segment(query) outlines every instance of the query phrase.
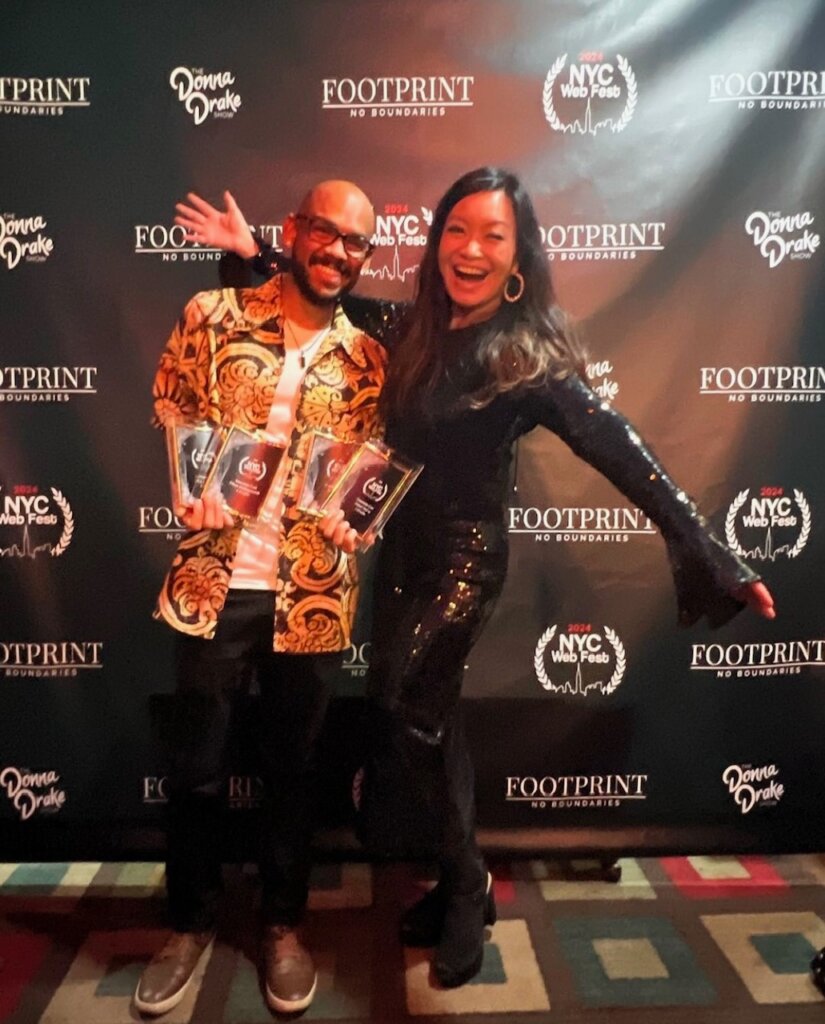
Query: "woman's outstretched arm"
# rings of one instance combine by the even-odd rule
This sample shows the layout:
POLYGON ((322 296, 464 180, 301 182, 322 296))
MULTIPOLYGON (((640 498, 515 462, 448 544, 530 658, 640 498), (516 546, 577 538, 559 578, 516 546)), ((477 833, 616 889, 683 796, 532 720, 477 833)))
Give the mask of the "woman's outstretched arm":
POLYGON ((604 401, 576 374, 561 381, 552 381, 528 392, 527 402, 533 422, 550 428, 579 456, 607 478, 657 525, 666 540, 677 593, 680 621, 687 626, 706 614, 711 625, 721 625, 746 605, 769 620, 776 616, 770 591, 751 568, 718 539, 690 497, 671 478, 654 453, 626 418, 604 401))

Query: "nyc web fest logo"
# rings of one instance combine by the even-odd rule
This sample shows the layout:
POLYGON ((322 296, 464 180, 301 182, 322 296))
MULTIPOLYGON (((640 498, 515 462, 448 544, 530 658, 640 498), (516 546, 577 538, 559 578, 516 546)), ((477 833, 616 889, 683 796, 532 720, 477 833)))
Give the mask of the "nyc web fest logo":
POLYGON ((27 558, 34 559, 42 555, 57 557, 63 554, 70 545, 74 531, 74 516, 69 502, 59 489, 51 487, 49 496, 33 485, 18 484, 5 494, 0 487, 0 558, 27 558))
POLYGON ((624 646, 616 631, 605 625, 600 633, 590 623, 573 623, 563 632, 558 632, 558 624, 552 624, 539 638, 534 655, 534 669, 538 680, 546 691, 556 694, 587 698, 592 692, 606 697, 615 692, 624 678, 626 667, 626 655, 624 646))
POLYGON ((796 559, 807 545, 811 531, 812 517, 810 506, 803 492, 795 488, 790 497, 782 487, 761 487, 757 494, 751 495, 750 488, 740 491, 729 507, 725 521, 725 537, 729 547, 744 559, 775 562, 779 558, 796 559))
POLYGON ((413 278, 417 271, 433 218, 432 210, 420 205, 416 213, 416 206, 403 202, 384 203, 383 211, 376 216, 376 226, 371 241, 377 248, 368 265, 362 271, 362 277, 404 282, 408 278, 413 278))
POLYGON ((617 53, 614 63, 606 60, 603 53, 595 51, 581 53, 578 61, 567 64, 568 54, 560 55, 550 67, 543 86, 542 100, 545 117, 552 130, 564 133, 595 135, 603 128, 617 134, 625 129, 633 117, 638 100, 638 89, 633 69, 625 57, 617 53))

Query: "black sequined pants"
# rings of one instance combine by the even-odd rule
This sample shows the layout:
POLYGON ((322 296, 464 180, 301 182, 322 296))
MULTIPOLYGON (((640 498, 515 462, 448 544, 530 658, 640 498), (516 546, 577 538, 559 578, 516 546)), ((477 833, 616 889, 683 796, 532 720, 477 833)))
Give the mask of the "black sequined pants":
POLYGON ((432 853, 441 861, 442 871, 459 891, 475 890, 483 881, 483 866, 475 841, 474 771, 465 740, 459 699, 466 658, 491 613, 502 588, 507 562, 506 532, 500 523, 407 517, 391 521, 379 558, 374 596, 373 641, 369 689, 373 710, 372 734, 374 749, 364 838, 373 848, 398 855, 432 853))

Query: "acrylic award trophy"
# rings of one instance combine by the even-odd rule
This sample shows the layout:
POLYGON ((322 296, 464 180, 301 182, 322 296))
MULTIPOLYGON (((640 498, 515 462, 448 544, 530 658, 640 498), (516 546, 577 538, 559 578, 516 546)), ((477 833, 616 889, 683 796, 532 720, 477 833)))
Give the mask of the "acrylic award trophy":
POLYGON ((222 445, 222 432, 218 426, 208 421, 170 423, 166 424, 166 437, 173 507, 186 506, 202 495, 205 482, 222 445))
POLYGON ((204 486, 204 490, 218 489, 225 510, 246 520, 253 520, 259 517, 277 475, 286 447, 286 440, 260 431, 251 432, 234 425, 229 430, 204 486))
POLYGON ((394 454, 392 450, 379 442, 371 441, 365 443, 351 460, 337 481, 323 507, 324 514, 341 510, 358 537, 359 544, 363 544, 368 534, 379 533, 421 471, 422 465, 409 463, 394 454))
POLYGON ((297 506, 300 511, 319 516, 323 515, 322 507, 338 479, 360 447, 360 442, 345 441, 326 431, 314 429, 310 433, 305 463, 298 494, 297 506))

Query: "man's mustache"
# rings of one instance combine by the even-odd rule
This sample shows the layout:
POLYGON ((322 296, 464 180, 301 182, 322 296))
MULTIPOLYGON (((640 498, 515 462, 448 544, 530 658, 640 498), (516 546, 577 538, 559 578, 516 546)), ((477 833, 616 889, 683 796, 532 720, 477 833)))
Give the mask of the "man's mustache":
POLYGON ((317 264, 330 267, 343 275, 347 273, 348 269, 348 264, 344 261, 337 258, 331 255, 318 253, 310 257, 309 261, 309 265, 313 265, 317 264))

